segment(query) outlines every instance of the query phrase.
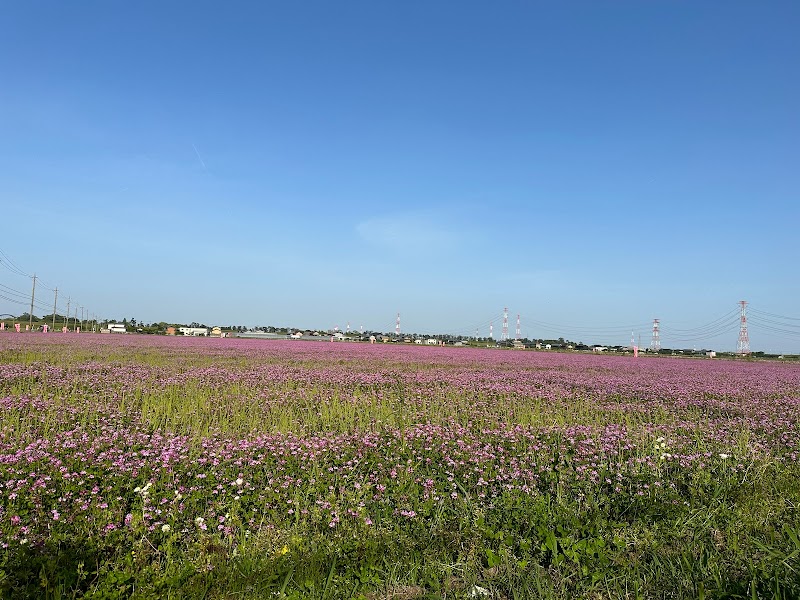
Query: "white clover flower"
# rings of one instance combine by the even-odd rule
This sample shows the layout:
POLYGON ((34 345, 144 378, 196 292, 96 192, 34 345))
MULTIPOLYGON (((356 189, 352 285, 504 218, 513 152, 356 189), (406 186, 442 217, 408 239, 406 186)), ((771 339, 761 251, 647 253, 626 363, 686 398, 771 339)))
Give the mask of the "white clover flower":
POLYGON ((163 526, 162 524, 161 530, 163 533, 167 533, 170 531, 170 527, 168 524, 164 524, 163 526))
POLYGON ((488 589, 482 587, 477 585, 473 585, 468 592, 468 597, 473 598, 485 597, 491 595, 488 589))
POLYGON ((730 456, 730 455, 725 453, 721 453, 720 452, 719 457, 724 460, 729 458, 730 456))

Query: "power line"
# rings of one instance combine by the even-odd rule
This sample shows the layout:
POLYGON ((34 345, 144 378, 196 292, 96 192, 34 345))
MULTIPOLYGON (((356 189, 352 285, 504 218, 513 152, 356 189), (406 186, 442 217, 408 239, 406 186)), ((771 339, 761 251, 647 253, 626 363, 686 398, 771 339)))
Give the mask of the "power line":
POLYGON ((774 317, 779 319, 796 321, 800 321, 800 318, 796 317, 792 317, 779 315, 772 313, 751 308, 750 311, 754 313, 762 314, 767 316, 774 317))
POLYGON ((4 252, 0 248, 0 264, 2 264, 9 270, 19 275, 26 277, 30 277, 30 275, 17 266, 9 256, 4 252))

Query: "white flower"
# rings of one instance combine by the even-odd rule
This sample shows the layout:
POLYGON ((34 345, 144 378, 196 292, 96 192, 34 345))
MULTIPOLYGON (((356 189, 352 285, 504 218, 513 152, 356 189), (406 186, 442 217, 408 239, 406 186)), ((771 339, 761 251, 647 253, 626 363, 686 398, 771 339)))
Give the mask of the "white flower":
POLYGON ((468 592, 468 596, 471 598, 476 598, 480 597, 489 596, 490 592, 485 588, 475 585, 473 585, 468 592))
POLYGON ((239 487, 241 487, 243 483, 243 479, 241 478, 237 478, 233 484, 239 487))
POLYGON ((719 457, 724 460, 729 458, 730 456, 730 455, 725 453, 721 453, 720 452, 719 457))
POLYGON ((161 531, 165 533, 166 533, 170 531, 170 527, 168 524, 164 524, 163 526, 162 524, 161 531))

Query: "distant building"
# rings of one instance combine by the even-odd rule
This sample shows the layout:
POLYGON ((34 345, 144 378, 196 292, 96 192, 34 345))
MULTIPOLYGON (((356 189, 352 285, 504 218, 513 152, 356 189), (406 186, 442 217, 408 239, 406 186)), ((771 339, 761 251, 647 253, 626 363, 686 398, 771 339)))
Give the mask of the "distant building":
POLYGON ((513 343, 513 348, 518 349, 525 349, 526 345, 520 340, 514 340, 513 343))
POLYGON ((210 335, 212 337, 216 337, 220 338, 224 336, 223 335, 220 327, 216 326, 212 328, 210 335))
POLYGON ((287 339, 288 336, 281 334, 268 332, 257 330, 258 331, 253 331, 237 333, 235 337, 239 338, 258 339, 287 339))
POLYGON ((108 328, 109 333, 126 333, 126 325, 119 323, 109 323, 108 328))
POLYGON ((196 337, 201 336, 203 337, 208 336, 208 329, 202 327, 198 328, 192 327, 180 327, 178 330, 182 335, 187 336, 196 337))
POLYGON ((176 335, 176 328, 171 326, 166 328, 166 335, 170 335, 172 336, 176 335))

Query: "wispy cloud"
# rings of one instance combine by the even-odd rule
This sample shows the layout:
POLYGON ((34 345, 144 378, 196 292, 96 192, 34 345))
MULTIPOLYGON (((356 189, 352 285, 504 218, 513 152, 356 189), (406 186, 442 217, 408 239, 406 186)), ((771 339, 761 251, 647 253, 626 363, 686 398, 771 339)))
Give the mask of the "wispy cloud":
POLYGON ((203 170, 205 170, 206 166, 195 144, 193 143, 192 142, 192 146, 202 166, 203 170))

